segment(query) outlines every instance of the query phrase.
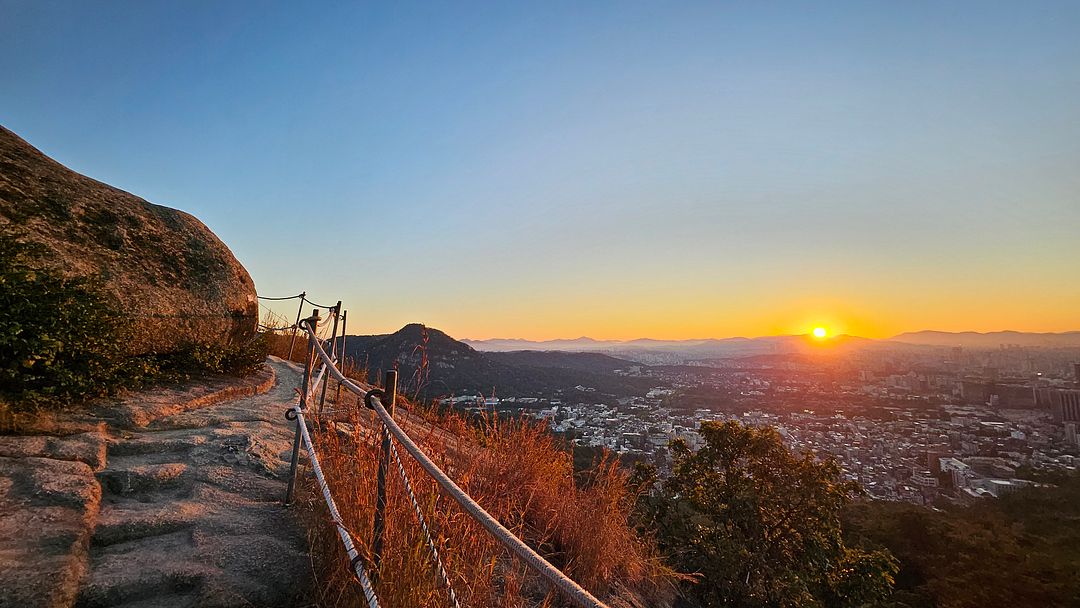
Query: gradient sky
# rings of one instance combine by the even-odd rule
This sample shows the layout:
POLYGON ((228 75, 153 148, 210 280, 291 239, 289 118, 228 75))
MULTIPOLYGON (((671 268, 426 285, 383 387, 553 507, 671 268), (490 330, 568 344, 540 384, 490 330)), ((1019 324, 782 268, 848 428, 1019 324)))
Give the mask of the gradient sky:
POLYGON ((352 332, 387 332, 417 320, 459 337, 691 338, 804 332, 816 324, 873 338, 918 329, 1062 331, 1080 328, 1080 2, 680 3, 585 2, 320 4, 306 13, 295 3, 184 2, 0 2, 0 122, 74 170, 201 218, 232 248, 265 296, 307 292, 320 301, 345 300, 352 332))

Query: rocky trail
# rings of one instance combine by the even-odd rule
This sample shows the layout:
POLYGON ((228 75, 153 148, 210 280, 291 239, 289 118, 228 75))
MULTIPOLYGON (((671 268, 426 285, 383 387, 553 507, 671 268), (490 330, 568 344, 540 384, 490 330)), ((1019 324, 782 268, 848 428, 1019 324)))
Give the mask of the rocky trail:
POLYGON ((291 511, 282 506, 293 430, 282 414, 293 402, 301 371, 296 365, 272 358, 264 372, 250 379, 200 382, 186 388, 156 390, 98 408, 89 429, 65 436, 0 436, 0 559, 11 566, 0 572, 0 606, 73 606, 89 608, 107 606, 289 606, 304 592, 310 567, 304 532, 291 511))

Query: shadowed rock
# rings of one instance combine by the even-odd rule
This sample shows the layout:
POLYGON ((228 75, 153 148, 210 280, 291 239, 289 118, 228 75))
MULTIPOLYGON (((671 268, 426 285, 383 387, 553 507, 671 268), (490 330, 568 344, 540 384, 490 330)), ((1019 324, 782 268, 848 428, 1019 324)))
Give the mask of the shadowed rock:
POLYGON ((221 344, 254 334, 258 308, 253 280, 227 247, 198 219, 181 211, 153 204, 133 195, 75 172, 51 159, 7 129, 0 127, 0 228, 11 231, 21 239, 43 245, 48 254, 39 261, 70 276, 100 276, 107 291, 131 319, 136 340, 131 353, 168 352, 185 343, 221 344))

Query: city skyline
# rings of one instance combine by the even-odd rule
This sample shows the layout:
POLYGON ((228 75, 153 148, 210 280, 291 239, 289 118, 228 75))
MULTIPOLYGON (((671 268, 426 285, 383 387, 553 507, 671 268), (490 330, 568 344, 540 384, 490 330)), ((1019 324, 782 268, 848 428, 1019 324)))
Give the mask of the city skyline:
POLYGON ((0 121, 52 157, 81 173, 199 217, 230 246, 265 295, 310 294, 348 303, 351 333, 386 333, 415 320, 467 338, 691 339, 800 334, 822 325, 831 333, 881 338, 915 330, 1060 332, 1080 329, 1080 285, 1074 280, 1080 230, 1080 80, 1079 6, 1071 3, 971 3, 948 4, 717 5, 590 4, 328 7, 317 15, 297 16, 287 4, 265 4, 257 14, 240 5, 8 3, 0 27, 0 64, 6 75, 0 121))

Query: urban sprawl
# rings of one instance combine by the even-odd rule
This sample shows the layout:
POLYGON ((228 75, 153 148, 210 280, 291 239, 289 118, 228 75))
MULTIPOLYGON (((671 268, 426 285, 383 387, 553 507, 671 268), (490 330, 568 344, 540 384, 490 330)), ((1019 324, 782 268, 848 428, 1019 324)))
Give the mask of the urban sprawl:
POLYGON ((609 449, 629 461, 638 460, 655 464, 663 475, 670 469, 669 441, 681 437, 692 449, 701 446, 700 425, 706 421, 736 420, 747 425, 773 427, 793 450, 837 459, 846 478, 860 483, 870 498, 926 504, 969 501, 1000 496, 1052 477, 1053 472, 1073 471, 1080 462, 1080 365, 1075 352, 1003 347, 999 350, 968 353, 957 347, 932 354, 909 355, 861 353, 847 357, 753 357, 661 366, 630 365, 616 374, 653 380, 654 388, 644 395, 616 398, 584 385, 546 397, 507 397, 485 400, 487 409, 525 413, 548 421, 553 431, 571 438, 576 445, 609 449))

